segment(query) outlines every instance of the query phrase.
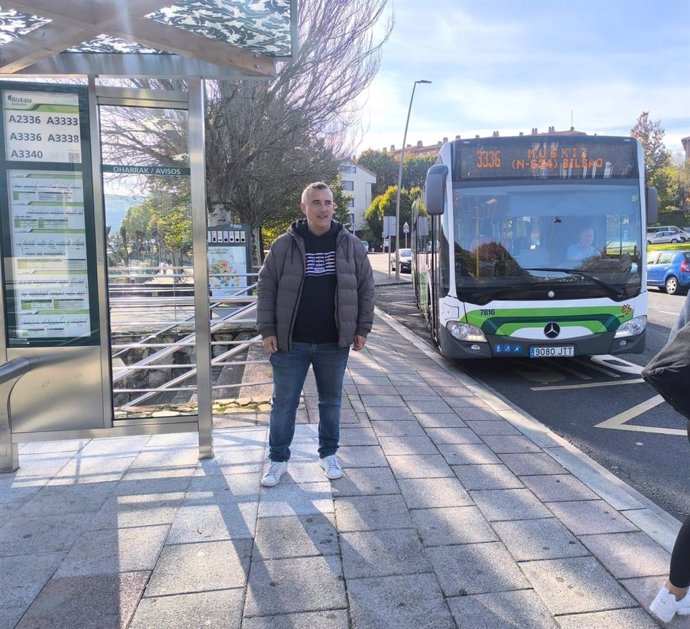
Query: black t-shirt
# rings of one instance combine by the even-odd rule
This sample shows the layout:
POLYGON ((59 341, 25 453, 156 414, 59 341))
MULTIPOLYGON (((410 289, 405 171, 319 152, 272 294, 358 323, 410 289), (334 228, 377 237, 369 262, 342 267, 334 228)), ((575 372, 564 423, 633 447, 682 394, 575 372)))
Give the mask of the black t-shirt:
POLYGON ((321 236, 316 236, 309 231, 305 220, 299 220, 296 226, 297 233, 304 239, 306 256, 304 282, 292 335, 292 340, 297 342, 318 343, 337 342, 338 336, 335 308, 335 299, 337 283, 336 268, 336 252, 337 234, 343 225, 333 222, 329 231, 321 236))

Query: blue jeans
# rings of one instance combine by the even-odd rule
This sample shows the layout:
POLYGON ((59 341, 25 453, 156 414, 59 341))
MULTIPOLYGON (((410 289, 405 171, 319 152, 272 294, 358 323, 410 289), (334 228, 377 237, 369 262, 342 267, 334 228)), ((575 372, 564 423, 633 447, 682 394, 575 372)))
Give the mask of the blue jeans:
POLYGON ((273 368, 274 385, 269 435, 269 457, 271 461, 287 461, 290 457, 290 446, 295 432, 295 419, 301 393, 310 365, 313 369, 316 381, 319 401, 319 446, 318 450, 320 458, 335 454, 338 448, 340 415, 344 374, 349 354, 349 347, 338 348, 336 343, 326 343, 316 344, 293 342, 291 352, 278 351, 270 356, 270 362, 273 368))

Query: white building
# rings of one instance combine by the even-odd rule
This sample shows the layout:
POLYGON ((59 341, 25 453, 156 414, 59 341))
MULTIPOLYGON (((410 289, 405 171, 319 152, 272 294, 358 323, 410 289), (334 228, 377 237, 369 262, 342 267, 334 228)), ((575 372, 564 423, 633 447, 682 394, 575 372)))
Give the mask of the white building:
POLYGON ((364 214, 372 202, 372 188, 376 181, 376 175, 370 171, 360 166, 348 162, 341 166, 340 171, 343 184, 344 195, 349 197, 349 204, 351 231, 356 232, 362 229, 365 225, 364 214))

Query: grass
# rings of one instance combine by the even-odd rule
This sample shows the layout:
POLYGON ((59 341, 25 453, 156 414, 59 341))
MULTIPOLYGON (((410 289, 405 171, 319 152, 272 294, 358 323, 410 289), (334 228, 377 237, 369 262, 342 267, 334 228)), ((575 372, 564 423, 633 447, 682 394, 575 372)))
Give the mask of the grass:
POLYGON ((687 250, 690 251, 690 242, 686 242, 684 243, 675 243, 655 244, 647 245, 647 251, 673 250, 678 250, 683 251, 687 250))

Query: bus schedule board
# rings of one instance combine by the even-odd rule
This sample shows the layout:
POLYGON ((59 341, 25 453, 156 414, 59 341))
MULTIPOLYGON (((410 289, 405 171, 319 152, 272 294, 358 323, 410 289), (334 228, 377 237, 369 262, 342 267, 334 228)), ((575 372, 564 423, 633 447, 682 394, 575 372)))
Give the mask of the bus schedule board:
POLYGON ((51 86, 28 84, 14 85, 0 92, 2 107, 2 161, 0 172, 3 270, 6 343, 10 347, 27 347, 95 345, 99 343, 94 224, 88 122, 88 102, 85 88, 73 86, 51 86))
POLYGON ((2 94, 5 141, 5 159, 10 161, 67 163, 82 163, 79 100, 78 95, 73 93, 63 93, 4 90, 2 94))
POLYGON ((573 136, 558 137, 536 138, 531 137, 479 139, 456 141, 453 162, 453 180, 517 179, 609 179, 637 177, 637 144, 633 138, 614 138, 573 136))

